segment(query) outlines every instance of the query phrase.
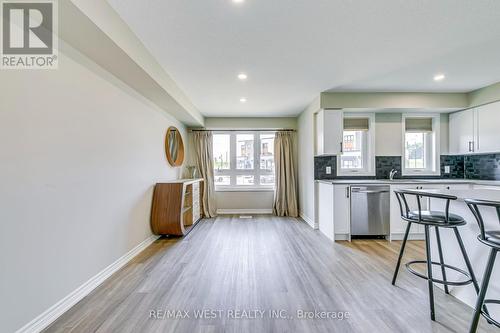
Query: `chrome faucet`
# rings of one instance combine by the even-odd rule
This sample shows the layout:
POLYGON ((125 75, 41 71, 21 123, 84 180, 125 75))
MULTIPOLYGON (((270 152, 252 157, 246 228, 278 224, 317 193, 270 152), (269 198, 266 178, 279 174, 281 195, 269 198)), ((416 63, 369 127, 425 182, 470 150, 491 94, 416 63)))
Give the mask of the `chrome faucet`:
POLYGON ((393 180, 395 175, 399 172, 397 170, 393 168, 390 172, 389 176, 390 180, 393 180))

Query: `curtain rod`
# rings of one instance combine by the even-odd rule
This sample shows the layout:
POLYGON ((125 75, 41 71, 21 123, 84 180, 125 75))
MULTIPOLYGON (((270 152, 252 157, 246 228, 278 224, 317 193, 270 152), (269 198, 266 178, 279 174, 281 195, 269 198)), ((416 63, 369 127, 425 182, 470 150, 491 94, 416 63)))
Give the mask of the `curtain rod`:
POLYGON ((261 131, 259 132, 268 131, 274 131, 272 132, 281 131, 289 131, 294 132, 297 130, 293 129, 188 129, 188 131, 193 132, 215 131, 228 132, 241 132, 250 131, 248 132, 255 131, 261 131))

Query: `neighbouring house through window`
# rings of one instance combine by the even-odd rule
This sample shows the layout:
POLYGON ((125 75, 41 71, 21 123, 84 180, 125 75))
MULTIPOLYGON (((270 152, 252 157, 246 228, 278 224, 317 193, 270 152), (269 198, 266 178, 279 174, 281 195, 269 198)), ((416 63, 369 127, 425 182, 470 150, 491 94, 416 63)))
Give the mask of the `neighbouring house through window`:
POLYGON ((219 131, 213 133, 214 167, 214 173, 216 189, 233 188, 273 188, 275 183, 274 178, 274 139, 275 135, 273 132, 257 131, 225 132, 219 131))
POLYGON ((374 114, 344 114, 344 124, 342 148, 342 152, 338 159, 338 175, 350 175, 354 174, 361 175, 370 175, 374 173, 373 165, 374 155, 374 114))

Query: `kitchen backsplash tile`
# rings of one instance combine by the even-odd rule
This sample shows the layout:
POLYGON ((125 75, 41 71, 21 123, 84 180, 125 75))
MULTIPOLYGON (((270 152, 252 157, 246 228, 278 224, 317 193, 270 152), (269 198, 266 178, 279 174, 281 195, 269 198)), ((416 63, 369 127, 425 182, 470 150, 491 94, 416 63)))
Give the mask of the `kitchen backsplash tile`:
POLYGON ((327 180, 336 179, 336 156, 316 156, 314 159, 314 178, 317 180, 327 180), (326 174, 326 169, 327 165, 331 167, 331 174, 326 174))
POLYGON ((376 172, 376 179, 388 179, 392 169, 398 170, 394 177, 396 179, 401 178, 401 156, 375 156, 376 172))
POLYGON ((490 180, 500 180, 500 154, 482 154, 478 155, 469 155, 465 156, 465 178, 469 179, 490 180))
POLYGON ((465 155, 440 155, 441 173, 441 178, 446 179, 464 179, 464 165, 465 155), (450 170, 449 174, 445 173, 445 166, 450 166, 450 170))
POLYGON ((314 172, 315 179, 320 180, 343 179, 353 178, 360 179, 388 179, 390 171, 395 168, 398 172, 394 178, 420 178, 465 179, 494 180, 500 180, 500 154, 459 155, 440 155, 441 172, 441 176, 401 177, 401 156, 376 156, 376 177, 364 176, 337 176, 336 163, 336 156, 319 156, 315 157, 314 162, 315 171, 314 172), (332 174, 326 174, 326 166, 330 166, 332 169, 332 174), (450 173, 445 174, 445 166, 450 166, 450 173))

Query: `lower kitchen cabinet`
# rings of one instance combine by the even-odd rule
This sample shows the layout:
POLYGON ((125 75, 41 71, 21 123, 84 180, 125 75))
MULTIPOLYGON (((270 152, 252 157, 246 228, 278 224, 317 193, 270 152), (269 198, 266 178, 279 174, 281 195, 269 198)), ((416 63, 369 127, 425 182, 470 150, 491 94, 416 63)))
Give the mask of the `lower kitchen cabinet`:
MULTIPOLYGON (((391 234, 390 236, 391 240, 402 240, 408 223, 401 218, 400 207, 394 190, 403 189, 443 189, 442 185, 433 185, 411 184, 406 184, 404 185, 395 185, 391 186, 390 219, 390 228, 391 234)), ((423 239, 424 231, 424 226, 417 224, 412 224, 409 239, 423 239)), ((408 196, 407 200, 410 210, 414 210, 417 209, 417 202, 415 197, 408 196)), ((428 203, 426 199, 421 201, 423 211, 428 208, 428 203)))
POLYGON ((320 232, 321 232, 331 240, 334 240, 334 194, 333 190, 334 186, 332 184, 324 183, 319 182, 318 185, 318 223, 320 232))
MULTIPOLYGON (((408 223, 402 219, 399 205, 394 190, 399 189, 417 189, 460 190, 466 190, 471 188, 471 185, 467 184, 404 184, 400 185, 391 185, 391 195, 390 210, 391 208, 390 218, 391 240, 402 240, 408 223)), ((410 230, 410 239, 423 239, 424 235, 424 225, 413 224, 410 230)), ((417 203, 415 197, 407 197, 408 203, 411 210, 417 210, 417 203)), ((421 203, 423 210, 432 209, 430 205, 429 199, 423 199, 421 203)))
POLYGON ((334 236, 336 240, 350 240, 350 184, 342 184, 340 185, 334 185, 334 232, 335 230, 334 236))
MULTIPOLYGON (((331 240, 350 240, 350 236, 351 228, 350 224, 351 210, 351 184, 335 184, 319 182, 316 187, 318 196, 317 207, 317 221, 321 232, 331 240)), ((421 184, 404 184, 390 185, 390 240, 402 240, 406 230, 407 222, 402 220, 400 209, 394 190, 401 189, 420 189, 457 190, 465 190, 472 189, 473 186, 469 184, 455 184, 433 183, 421 184)), ((409 239, 424 239, 424 226, 413 223, 411 230, 409 239)), ((415 197, 407 197, 409 206, 411 210, 417 210, 417 205, 415 197)), ((429 209, 439 209, 439 207, 431 207, 430 203, 428 199, 423 199, 421 203, 424 210, 429 209)))

